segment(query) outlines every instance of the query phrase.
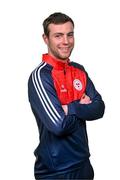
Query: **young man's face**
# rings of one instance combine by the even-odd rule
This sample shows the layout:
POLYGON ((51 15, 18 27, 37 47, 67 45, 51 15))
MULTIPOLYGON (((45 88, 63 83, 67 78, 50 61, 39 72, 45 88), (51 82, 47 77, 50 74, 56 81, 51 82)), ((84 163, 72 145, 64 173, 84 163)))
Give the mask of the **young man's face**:
POLYGON ((65 61, 68 59, 71 53, 74 46, 74 34, 73 30, 74 30, 73 26, 71 22, 67 22, 63 24, 57 24, 59 25, 53 24, 51 24, 48 26, 49 30, 49 37, 48 37, 45 35, 43 35, 43 38, 48 47, 48 54, 60 60, 65 61))

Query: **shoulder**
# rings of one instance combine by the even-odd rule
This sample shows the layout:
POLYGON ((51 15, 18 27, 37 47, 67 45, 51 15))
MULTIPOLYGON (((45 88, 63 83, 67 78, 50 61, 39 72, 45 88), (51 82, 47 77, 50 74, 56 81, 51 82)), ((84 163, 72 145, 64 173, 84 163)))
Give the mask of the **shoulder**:
POLYGON ((31 75, 36 76, 46 76, 51 74, 52 67, 50 66, 48 66, 50 65, 44 62, 42 62, 32 71, 31 75))
POLYGON ((86 72, 84 66, 78 63, 74 62, 71 61, 70 64, 70 66, 72 66, 81 70, 85 72, 86 72))
POLYGON ((51 82, 52 84, 52 75, 51 77, 52 66, 51 66, 45 62, 43 62, 39 64, 32 72, 30 76, 30 78, 32 81, 33 82, 39 85, 42 83, 45 84, 47 84, 51 82))

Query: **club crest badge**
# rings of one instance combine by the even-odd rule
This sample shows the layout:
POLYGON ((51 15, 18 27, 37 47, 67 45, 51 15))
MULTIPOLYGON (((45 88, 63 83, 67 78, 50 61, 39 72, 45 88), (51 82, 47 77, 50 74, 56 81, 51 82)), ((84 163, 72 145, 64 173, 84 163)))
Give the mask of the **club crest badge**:
POLYGON ((76 79, 73 81, 73 85, 76 90, 81 91, 82 89, 82 84, 80 80, 79 79, 76 79))

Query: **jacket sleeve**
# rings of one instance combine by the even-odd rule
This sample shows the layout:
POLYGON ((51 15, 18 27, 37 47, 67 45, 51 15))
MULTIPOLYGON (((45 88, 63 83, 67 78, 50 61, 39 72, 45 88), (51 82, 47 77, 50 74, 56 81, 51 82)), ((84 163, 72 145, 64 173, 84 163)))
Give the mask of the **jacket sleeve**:
POLYGON ((55 134, 59 136, 64 135, 62 134, 67 134, 71 133, 77 129, 78 129, 79 125, 78 127, 79 122, 74 114, 68 115, 66 116, 58 98, 54 87, 52 78, 50 74, 50 71, 49 73, 44 71, 45 70, 34 70, 30 76, 28 83, 28 93, 29 101, 31 105, 32 110, 37 120, 38 127, 39 126, 42 124, 50 131, 55 134))
POLYGON ((79 118, 83 120, 95 120, 101 118, 102 118, 102 117, 104 113, 105 107, 105 105, 100 94, 99 94, 95 88, 94 84, 93 83, 89 77, 87 75, 87 82, 86 91, 86 95, 88 95, 92 101, 92 103, 88 104, 80 104, 80 99, 79 101, 75 101, 69 104, 68 107, 68 114, 74 114, 79 118))

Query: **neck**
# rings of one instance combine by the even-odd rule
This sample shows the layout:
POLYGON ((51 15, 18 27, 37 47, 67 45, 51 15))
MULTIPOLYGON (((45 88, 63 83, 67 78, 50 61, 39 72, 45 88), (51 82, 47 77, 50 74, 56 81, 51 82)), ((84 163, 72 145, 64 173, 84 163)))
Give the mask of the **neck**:
POLYGON ((48 55, 52 57, 52 58, 57 60, 58 61, 62 62, 63 63, 67 63, 69 59, 67 58, 68 59, 64 58, 66 59, 61 59, 57 57, 56 57, 52 54, 48 52, 48 55))
POLYGON ((42 60, 47 63, 53 66, 54 68, 59 69, 64 69, 66 65, 67 67, 68 65, 70 60, 69 59, 65 62, 66 61, 62 61, 58 59, 53 57, 49 54, 43 54, 42 60))

